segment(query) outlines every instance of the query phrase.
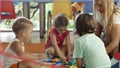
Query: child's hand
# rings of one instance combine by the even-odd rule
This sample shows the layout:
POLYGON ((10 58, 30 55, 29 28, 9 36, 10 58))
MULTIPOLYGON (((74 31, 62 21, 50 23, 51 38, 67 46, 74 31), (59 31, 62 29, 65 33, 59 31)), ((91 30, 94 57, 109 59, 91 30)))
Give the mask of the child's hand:
POLYGON ((70 60, 72 59, 72 56, 67 56, 67 59, 70 60))
POLYGON ((67 57, 63 56, 62 55, 61 60, 65 61, 63 60, 67 60, 67 57))

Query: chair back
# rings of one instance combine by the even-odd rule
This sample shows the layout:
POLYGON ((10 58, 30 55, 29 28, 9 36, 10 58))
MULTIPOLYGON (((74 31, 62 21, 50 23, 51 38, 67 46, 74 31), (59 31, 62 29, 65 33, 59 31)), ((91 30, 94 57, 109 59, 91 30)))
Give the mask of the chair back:
POLYGON ((66 15, 67 18, 68 16, 68 19, 72 19, 73 15, 72 15, 71 2, 70 0, 54 0, 52 10, 52 20, 57 14, 62 13, 66 15))

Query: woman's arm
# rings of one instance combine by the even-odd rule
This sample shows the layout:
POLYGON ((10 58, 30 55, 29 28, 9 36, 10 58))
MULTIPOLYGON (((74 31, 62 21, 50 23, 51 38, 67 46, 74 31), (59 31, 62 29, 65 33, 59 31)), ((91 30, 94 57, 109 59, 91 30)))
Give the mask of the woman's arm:
POLYGON ((108 43, 108 46, 106 48, 108 54, 112 52, 115 48, 119 47, 120 41, 120 24, 115 24, 112 29, 111 32, 111 41, 109 45, 108 43))
POLYGON ((67 59, 64 55, 63 53, 62 55, 62 51, 61 53, 59 46, 58 48, 56 37, 52 34, 50 32, 51 43, 53 46, 59 57, 63 60, 67 59))
POLYGON ((95 33, 99 38, 102 32, 102 25, 101 27, 100 23, 97 23, 96 32, 95 33))
POLYGON ((76 58, 77 66, 77 68, 83 68, 83 62, 82 58, 76 58))

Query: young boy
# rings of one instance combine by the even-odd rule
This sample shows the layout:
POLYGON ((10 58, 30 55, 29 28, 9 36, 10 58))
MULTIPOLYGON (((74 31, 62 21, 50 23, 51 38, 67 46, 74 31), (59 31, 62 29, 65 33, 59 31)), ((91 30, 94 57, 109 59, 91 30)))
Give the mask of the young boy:
POLYGON ((93 19, 93 17, 88 14, 81 14, 77 17, 76 22, 76 33, 80 36, 79 38, 75 40, 74 45, 73 58, 75 58, 77 62, 77 68, 83 68, 83 64, 85 67, 86 68, 111 68, 111 63, 109 58, 105 49, 104 44, 101 39, 97 37, 94 33, 95 29, 95 23, 93 19))
MULTIPOLYGON (((24 17, 18 17, 20 18, 16 18, 13 23, 12 29, 15 34, 15 39, 12 40, 12 42, 10 42, 5 50, 5 54, 6 53, 16 56, 25 58, 33 60, 31 59, 42 59, 43 56, 32 56, 31 54, 27 53, 24 52, 24 48, 25 50, 24 45, 25 42, 29 42, 30 39, 32 34, 33 26, 32 22, 28 19, 24 17)), ((34 64, 31 62, 26 62, 21 59, 13 58, 8 57, 10 56, 4 56, 3 59, 3 68, 9 68, 13 65, 15 65, 19 68, 39 68, 39 65, 35 64, 34 64)))

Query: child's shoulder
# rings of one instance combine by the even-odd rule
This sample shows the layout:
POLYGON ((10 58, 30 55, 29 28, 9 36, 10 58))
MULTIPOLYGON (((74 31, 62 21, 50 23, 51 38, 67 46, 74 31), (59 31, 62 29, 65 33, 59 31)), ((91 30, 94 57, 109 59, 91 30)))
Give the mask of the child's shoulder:
POLYGON ((67 30, 64 32, 68 33, 71 31, 67 30))
POLYGON ((13 45, 19 45, 20 44, 19 41, 14 41, 10 44, 13 45))
POLYGON ((18 48, 20 46, 20 42, 18 41, 14 41, 9 44, 11 49, 18 48))
POLYGON ((11 43, 11 45, 14 44, 20 44, 19 40, 17 39, 13 39, 11 43))
POLYGON ((50 34, 57 34, 57 32, 55 28, 54 28, 50 30, 50 34))

